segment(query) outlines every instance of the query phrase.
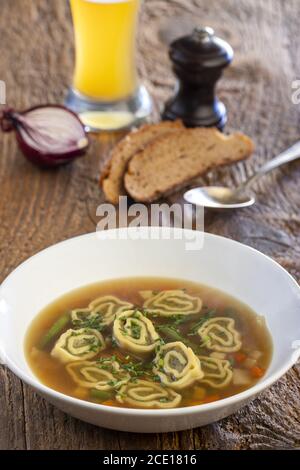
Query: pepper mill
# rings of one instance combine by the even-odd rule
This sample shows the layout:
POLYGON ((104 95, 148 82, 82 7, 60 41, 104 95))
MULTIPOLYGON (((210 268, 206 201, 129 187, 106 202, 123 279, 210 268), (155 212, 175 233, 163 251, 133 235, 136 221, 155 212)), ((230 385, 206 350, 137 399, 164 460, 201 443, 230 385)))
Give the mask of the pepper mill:
POLYGON ((163 119, 170 120, 181 119, 187 127, 205 126, 206 127, 216 127, 222 130, 227 120, 227 115, 225 106, 215 95, 215 86, 222 74, 223 69, 229 65, 233 58, 233 51, 230 45, 223 40, 215 36, 214 29, 207 27, 202 28, 196 27, 191 35, 185 36, 178 39, 171 43, 169 55, 173 64, 173 71, 178 79, 175 96, 166 103, 165 108, 162 115, 163 119))

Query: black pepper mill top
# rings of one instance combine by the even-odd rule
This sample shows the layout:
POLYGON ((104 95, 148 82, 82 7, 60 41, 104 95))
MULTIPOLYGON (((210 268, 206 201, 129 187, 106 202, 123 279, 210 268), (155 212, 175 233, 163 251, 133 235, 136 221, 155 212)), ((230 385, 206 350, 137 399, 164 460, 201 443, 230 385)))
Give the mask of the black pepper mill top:
POLYGON ((185 36, 178 39, 173 42, 170 47, 169 54, 173 64, 173 70, 178 79, 175 96, 169 100, 166 104, 162 117, 168 120, 182 119, 185 125, 189 127, 202 126, 210 127, 215 126, 222 130, 227 120, 226 110, 224 104, 219 101, 215 95, 215 87, 216 83, 221 76, 223 69, 229 65, 233 58, 233 51, 230 45, 223 40, 215 36, 213 29, 206 27, 204 28, 196 27, 191 35, 185 36))

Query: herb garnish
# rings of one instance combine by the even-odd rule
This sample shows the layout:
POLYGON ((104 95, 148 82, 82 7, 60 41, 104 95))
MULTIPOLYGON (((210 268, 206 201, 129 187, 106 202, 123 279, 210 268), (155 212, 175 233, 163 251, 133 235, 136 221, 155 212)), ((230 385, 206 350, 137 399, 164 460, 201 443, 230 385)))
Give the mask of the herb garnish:
POLYGON ((133 339, 139 339, 141 334, 141 324, 140 326, 137 322, 133 322, 132 320, 131 325, 131 335, 133 339))
POLYGON ((163 397, 158 400, 162 403, 166 403, 170 401, 169 400, 167 397, 163 397))
POLYGON ((197 334, 197 332, 199 329, 207 320, 211 319, 216 312, 213 308, 212 310, 209 311, 202 316, 201 319, 194 324, 193 325, 190 331, 190 333, 188 333, 188 336, 192 336, 197 334))
POLYGON ((83 328, 94 329, 100 331, 104 329, 106 325, 103 325, 102 320, 103 322, 102 316, 99 314, 90 317, 86 317, 86 319, 74 320, 72 320, 72 323, 75 328, 83 328))

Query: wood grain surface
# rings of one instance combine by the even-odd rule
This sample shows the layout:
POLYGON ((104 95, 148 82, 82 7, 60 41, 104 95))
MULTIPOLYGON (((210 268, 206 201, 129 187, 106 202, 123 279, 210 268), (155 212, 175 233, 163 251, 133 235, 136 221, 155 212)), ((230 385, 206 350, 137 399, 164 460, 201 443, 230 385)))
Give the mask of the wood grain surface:
MULTIPOLYGON (((157 117, 161 105, 170 94, 174 83, 167 55, 167 44, 175 37, 190 30, 196 24, 209 25, 230 42, 235 50, 235 59, 219 86, 219 94, 228 107, 229 119, 227 130, 239 129, 250 135, 256 143, 256 155, 246 163, 214 172, 206 177, 204 181, 236 185, 252 172, 254 168, 300 138, 300 107, 292 103, 292 81, 300 76, 300 0, 145 0, 141 23, 139 45, 139 71, 155 99, 157 117)), ((81 422, 66 415, 43 400, 4 367, 0 367, 0 449, 253 449, 290 448, 300 446, 300 367, 297 365, 270 389, 238 413, 224 420, 206 427, 185 432, 156 435, 129 434, 102 429, 81 422)), ((0 266, 2 279, 22 261, 43 248, 66 238, 95 230, 96 208, 104 199, 98 186, 99 171, 117 136, 103 136, 94 140, 88 156, 69 166, 53 171, 42 171, 29 164, 20 154, 13 135, 0 135, 0 266)), ((19 109, 45 102, 61 102, 71 81, 73 65, 72 28, 68 2, 63 0, 0 0, 0 78, 7 84, 7 103, 19 109)), ((258 249, 275 259, 299 280, 300 276, 300 207, 299 187, 300 164, 296 162, 261 179, 256 187, 258 203, 252 208, 230 213, 205 213, 206 231, 223 235, 243 242, 258 249)))

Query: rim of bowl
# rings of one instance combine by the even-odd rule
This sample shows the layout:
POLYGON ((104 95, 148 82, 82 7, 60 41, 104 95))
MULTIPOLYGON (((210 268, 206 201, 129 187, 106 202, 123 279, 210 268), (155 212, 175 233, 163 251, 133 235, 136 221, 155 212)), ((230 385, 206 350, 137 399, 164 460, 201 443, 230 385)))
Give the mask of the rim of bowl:
MULTIPOLYGON (((97 410, 103 412, 116 414, 127 416, 131 415, 140 416, 177 416, 215 410, 253 398, 253 399, 261 392, 278 380, 296 363, 300 356, 300 347, 293 350, 292 347, 290 358, 276 371, 267 378, 261 380, 247 390, 211 403, 195 405, 184 407, 165 409, 125 408, 99 404, 90 402, 69 396, 55 390, 45 385, 36 378, 27 374, 24 370, 20 368, 8 357, 4 351, 5 362, 4 366, 8 368, 27 384, 52 398, 67 402, 68 404, 78 406, 87 409, 97 410)), ((213 234, 206 232, 199 232, 205 237, 214 238, 240 246, 244 249, 252 251, 257 255, 265 258, 288 277, 291 283, 298 289, 300 295, 300 287, 295 279, 281 265, 271 258, 258 250, 242 243, 223 236, 213 234)), ((97 237, 97 232, 92 232, 70 238, 49 246, 35 254, 23 262, 8 275, 1 284, 1 289, 9 280, 14 273, 23 267, 33 259, 41 255, 45 252, 54 249, 59 245, 61 245, 76 241, 81 238, 90 238, 97 237)), ((105 230, 108 234, 102 241, 109 237, 109 232, 122 231, 145 231, 151 229, 158 230, 165 227, 124 227, 115 229, 105 230)), ((168 230, 184 232, 195 232, 194 230, 171 227, 167 227, 168 230)), ((24 358, 27 365, 29 367, 27 362, 23 351, 24 358)))

